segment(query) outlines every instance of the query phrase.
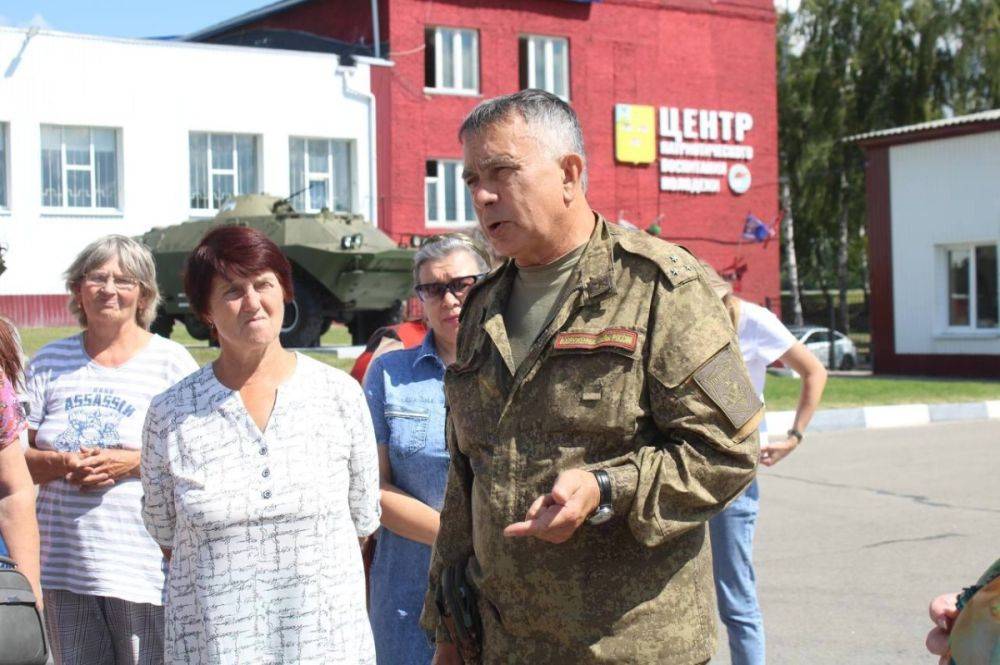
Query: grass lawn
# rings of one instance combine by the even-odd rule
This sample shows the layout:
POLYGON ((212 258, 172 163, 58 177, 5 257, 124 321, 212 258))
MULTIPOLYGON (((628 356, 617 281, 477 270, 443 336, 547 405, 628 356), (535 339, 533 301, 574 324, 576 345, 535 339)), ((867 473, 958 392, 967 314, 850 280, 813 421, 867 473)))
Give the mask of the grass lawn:
MULTIPOLYGON (((49 342, 75 334, 80 329, 67 327, 55 327, 51 328, 19 328, 25 353, 31 356, 42 346, 49 342)), ((189 335, 182 324, 176 324, 171 335, 171 339, 186 346, 200 366, 211 362, 218 356, 218 348, 209 346, 207 342, 196 340, 189 335)), ((306 350, 305 354, 329 365, 348 371, 353 366, 354 360, 337 358, 333 353, 306 350)), ((345 326, 334 325, 321 339, 321 345, 341 345, 350 343, 350 336, 345 326)))
MULTIPOLYGON (((1000 400, 1000 381, 984 381, 883 377, 830 377, 820 408, 837 408, 887 404, 916 403, 964 402, 990 400, 1000 400)), ((769 410, 790 410, 795 408, 798 399, 799 379, 769 374, 767 379, 765 397, 769 410)), ((22 328, 20 332, 25 352, 31 356, 45 343, 77 333, 77 328, 22 328)), ((171 338, 187 347, 200 365, 211 362, 218 356, 218 349, 190 337, 182 325, 177 324, 171 338)), ((332 366, 348 371, 355 361, 349 359, 340 359, 329 353, 306 350, 306 354, 332 366)), ((323 345, 347 344, 350 340, 346 327, 335 325, 321 339, 323 345)))
MULTIPOLYGON (((1000 399, 1000 381, 981 381, 954 379, 883 377, 846 377, 832 376, 828 380, 820 408, 838 408, 910 403, 970 402, 1000 399)), ((769 374, 765 386, 765 401, 769 410, 793 410, 798 403, 799 379, 769 374)))

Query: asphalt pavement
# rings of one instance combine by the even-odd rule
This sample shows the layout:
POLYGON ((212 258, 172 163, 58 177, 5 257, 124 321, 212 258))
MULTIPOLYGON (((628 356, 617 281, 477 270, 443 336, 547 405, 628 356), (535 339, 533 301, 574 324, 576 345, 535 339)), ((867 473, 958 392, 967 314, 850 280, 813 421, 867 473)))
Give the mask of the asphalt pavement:
MULTIPOLYGON (((774 467, 760 470, 761 506, 755 549, 759 592, 764 613, 769 665, 937 664, 924 650, 923 641, 930 624, 926 609, 933 596, 971 585, 1000 553, 1000 421, 931 424, 919 427, 810 434, 796 452, 774 467)), ((719 627, 719 652, 712 665, 730 663, 724 628, 719 627)))

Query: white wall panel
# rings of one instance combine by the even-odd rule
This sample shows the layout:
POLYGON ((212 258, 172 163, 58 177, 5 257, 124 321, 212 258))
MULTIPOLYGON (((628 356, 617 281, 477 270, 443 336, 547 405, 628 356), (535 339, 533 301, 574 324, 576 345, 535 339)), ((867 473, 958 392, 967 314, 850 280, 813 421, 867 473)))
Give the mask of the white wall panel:
POLYGON ((145 40, 127 40, 42 31, 29 38, 25 30, 0 27, 0 122, 8 122, 10 179, 9 210, 0 211, 0 241, 8 246, 6 273, 0 279, 0 294, 63 293, 61 274, 85 243, 110 232, 137 236, 153 226, 173 224, 188 218, 188 132, 197 130, 259 134, 262 192, 289 195, 289 136, 309 136, 355 140, 355 211, 370 216, 374 192, 368 104, 362 96, 370 91, 369 64, 361 62, 352 68, 341 68, 335 55, 145 40), (121 128, 121 181, 120 213, 106 216, 43 213, 41 209, 40 124, 111 126, 121 128), (350 94, 345 85, 364 94, 350 94))
POLYGON ((889 157, 890 163, 895 339, 896 353, 925 354, 1000 354, 1000 337, 995 333, 956 334, 945 331, 947 308, 947 267, 939 246, 958 243, 998 243, 1000 235, 1000 132, 995 131, 891 147, 889 157))

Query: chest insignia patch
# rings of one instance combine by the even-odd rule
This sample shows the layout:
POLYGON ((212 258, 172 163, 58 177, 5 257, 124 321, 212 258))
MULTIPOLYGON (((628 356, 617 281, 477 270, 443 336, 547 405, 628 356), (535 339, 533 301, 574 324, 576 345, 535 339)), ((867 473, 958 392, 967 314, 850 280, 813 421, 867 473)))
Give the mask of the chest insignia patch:
POLYGON ((632 352, 636 350, 638 341, 638 333, 634 330, 623 328, 608 328, 594 333, 589 332, 569 331, 561 332, 556 335, 553 346, 558 350, 580 350, 589 351, 604 348, 617 348, 632 352))
POLYGON ((733 426, 738 429, 744 425, 755 415, 762 405, 751 384, 737 351, 730 343, 694 373, 694 381, 722 411, 733 426))

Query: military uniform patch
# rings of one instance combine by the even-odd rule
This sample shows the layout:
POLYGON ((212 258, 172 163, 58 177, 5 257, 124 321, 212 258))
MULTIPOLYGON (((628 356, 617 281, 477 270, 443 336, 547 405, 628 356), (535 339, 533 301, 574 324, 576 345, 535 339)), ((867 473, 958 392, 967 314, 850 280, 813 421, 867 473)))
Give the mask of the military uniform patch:
POLYGON ((558 333, 555 338, 553 347, 558 350, 572 349, 577 350, 594 350, 607 347, 617 348, 632 352, 637 349, 638 332, 625 328, 608 328, 595 333, 578 331, 567 331, 558 333))
POLYGON ((697 384, 706 394, 723 412, 726 417, 735 428, 740 429, 758 412, 763 405, 754 391, 737 351, 730 343, 694 373, 694 379, 697 384))

